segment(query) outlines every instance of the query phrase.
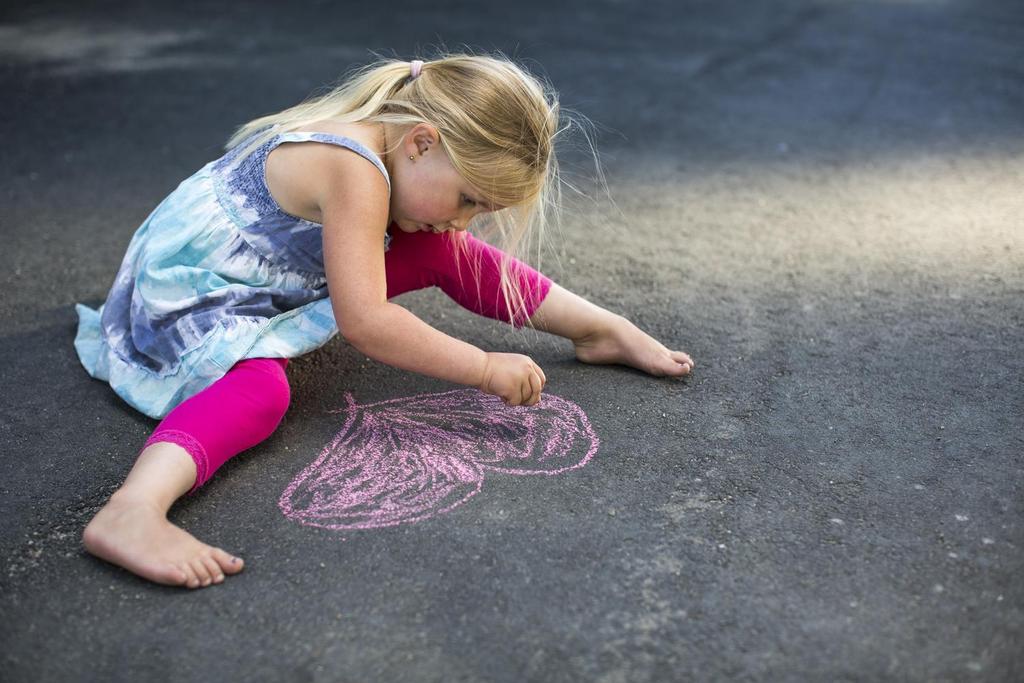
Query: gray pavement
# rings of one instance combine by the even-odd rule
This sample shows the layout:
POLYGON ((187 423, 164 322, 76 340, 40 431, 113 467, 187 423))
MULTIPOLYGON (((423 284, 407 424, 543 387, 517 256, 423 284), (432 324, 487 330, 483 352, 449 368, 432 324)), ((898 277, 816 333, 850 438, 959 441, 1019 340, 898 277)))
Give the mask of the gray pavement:
POLYGON ((1014 1, 777 2, 381 3, 6 3, 0 19, 3 279, 0 525, 0 670, 8 681, 547 681, 826 680, 1007 681, 1024 679, 1024 331, 1024 6, 1014 1), (565 172, 592 197, 572 198, 542 266, 555 280, 695 356, 698 372, 684 381, 651 378, 631 369, 577 364, 569 342, 535 332, 525 337, 461 309, 434 290, 397 300, 437 327, 486 349, 530 353, 546 371, 549 392, 582 406, 602 443, 587 466, 552 477, 491 476, 468 504, 416 524, 345 534, 297 524, 280 513, 279 495, 340 428, 346 391, 361 404, 455 387, 368 361, 340 339, 289 366, 294 404, 274 437, 226 465, 202 491, 172 508, 171 519, 201 539, 246 558, 246 571, 216 587, 193 591, 153 585, 85 553, 79 539, 86 523, 122 480, 155 422, 136 413, 81 368, 74 351, 75 302, 101 303, 132 232, 164 195, 218 152, 234 125, 292 104, 376 52, 410 58, 439 43, 501 50, 551 78, 566 105, 592 120, 610 195, 602 193, 581 137, 562 149, 565 172))

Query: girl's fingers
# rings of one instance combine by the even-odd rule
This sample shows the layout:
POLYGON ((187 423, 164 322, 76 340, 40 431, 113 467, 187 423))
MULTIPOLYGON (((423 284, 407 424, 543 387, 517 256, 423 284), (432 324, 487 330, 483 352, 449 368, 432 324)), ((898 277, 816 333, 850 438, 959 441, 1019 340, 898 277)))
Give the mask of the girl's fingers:
POLYGON ((543 371, 540 367, 535 365, 535 367, 541 382, 541 389, 546 383, 546 376, 543 371))
POLYGON ((539 402, 542 389, 542 382, 540 376, 535 373, 531 373, 530 378, 530 385, 532 390, 531 403, 532 404, 539 402))

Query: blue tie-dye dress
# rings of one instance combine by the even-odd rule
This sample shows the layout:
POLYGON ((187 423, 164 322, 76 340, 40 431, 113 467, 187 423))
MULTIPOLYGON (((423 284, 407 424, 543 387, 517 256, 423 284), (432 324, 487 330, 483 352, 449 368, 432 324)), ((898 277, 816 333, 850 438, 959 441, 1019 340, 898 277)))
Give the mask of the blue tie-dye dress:
MULTIPOLYGON (((281 143, 313 141, 345 147, 369 159, 391 183, 383 163, 373 152, 352 138, 319 133, 277 133, 237 164, 238 153, 248 145, 243 142, 181 183, 144 221, 133 237, 106 302, 97 311, 78 303, 79 325, 74 347, 90 376, 106 381, 128 403, 150 417, 161 418, 182 401, 212 384, 241 359, 259 357, 295 357, 323 345, 338 332, 327 290, 323 258, 321 225, 285 213, 271 195, 264 180, 267 154, 281 143)), ((384 249, 391 243, 387 234, 384 249)))

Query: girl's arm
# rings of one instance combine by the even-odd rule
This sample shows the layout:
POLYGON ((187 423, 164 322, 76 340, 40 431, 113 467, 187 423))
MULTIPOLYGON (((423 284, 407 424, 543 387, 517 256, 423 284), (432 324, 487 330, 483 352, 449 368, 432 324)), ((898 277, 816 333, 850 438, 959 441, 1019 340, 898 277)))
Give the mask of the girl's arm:
POLYGON ((404 308, 387 301, 387 283, 383 245, 389 218, 389 196, 385 178, 372 166, 359 156, 343 152, 320 156, 313 186, 317 205, 323 217, 323 249, 326 277, 336 323, 344 337, 357 349, 371 358, 392 366, 460 384, 476 387, 484 392, 501 397, 508 405, 533 405, 538 401, 546 379, 543 372, 530 358, 517 354, 489 353, 435 329, 404 308))
POLYGON ((317 145, 311 148, 307 168, 308 188, 323 217, 323 250, 328 289, 338 331, 357 349, 371 358, 392 366, 465 385, 478 386, 484 381, 488 355, 483 350, 435 329, 401 306, 388 302, 383 246, 389 215, 389 193, 385 178, 362 157, 334 147, 317 145))

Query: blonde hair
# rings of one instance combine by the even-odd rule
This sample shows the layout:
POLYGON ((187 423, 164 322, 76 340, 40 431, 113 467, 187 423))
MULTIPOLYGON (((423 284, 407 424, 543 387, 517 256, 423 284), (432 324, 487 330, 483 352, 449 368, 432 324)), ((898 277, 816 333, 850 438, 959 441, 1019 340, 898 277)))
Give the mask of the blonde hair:
MULTIPOLYGON (((475 217, 473 231, 484 241, 496 241, 505 254, 500 261, 501 286, 509 320, 525 322, 525 297, 518 280, 509 274, 510 257, 525 261, 535 235, 538 269, 550 212, 558 218, 562 202, 560 175, 554 145, 559 129, 561 107, 554 89, 500 53, 485 55, 445 52, 425 62, 418 78, 410 79, 410 62, 385 57, 350 71, 336 88, 280 112, 255 119, 239 127, 226 143, 229 150, 247 141, 239 160, 277 133, 289 132, 325 118, 344 123, 383 122, 409 127, 425 121, 438 129, 440 145, 459 174, 484 195, 484 200, 507 208, 475 217)), ((462 246, 461 234, 449 232, 446 236, 462 246)), ((401 145, 400 139, 385 154, 401 145)))

